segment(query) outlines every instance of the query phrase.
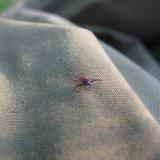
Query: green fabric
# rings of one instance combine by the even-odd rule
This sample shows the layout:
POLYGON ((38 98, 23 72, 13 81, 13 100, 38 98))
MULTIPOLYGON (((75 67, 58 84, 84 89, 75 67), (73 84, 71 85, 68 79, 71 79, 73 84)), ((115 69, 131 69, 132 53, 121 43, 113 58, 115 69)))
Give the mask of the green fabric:
MULTIPOLYGON (((115 14, 110 11, 115 10, 120 3, 115 4, 115 0, 107 1, 101 1, 87 0, 78 1, 48 0, 44 1, 32 0, 34 1, 26 0, 16 4, 2 15, 0 21, 0 159, 5 160, 90 160, 156 160, 160 159, 160 129, 159 125, 160 119, 160 84, 159 63, 152 57, 152 50, 153 46, 158 46, 158 43, 150 45, 150 40, 154 38, 156 33, 158 33, 158 24, 149 34, 145 29, 142 34, 140 29, 135 27, 128 27, 128 30, 122 29, 128 33, 121 33, 119 27, 108 29, 112 27, 115 14), (79 78, 81 72, 95 78, 103 79, 100 81, 94 82, 92 86, 76 87, 74 80, 79 78), (88 16, 96 10, 91 7, 98 3, 101 11, 94 12, 97 16, 88 16), (106 11, 104 4, 111 10, 103 15, 101 20, 105 25, 99 22, 99 16, 106 11), (93 19, 97 22, 93 25, 90 23, 93 19), (144 37, 148 37, 143 45, 144 37), (77 24, 83 24, 83 28, 79 26, 77 24), (60 17, 62 16, 66 17, 70 20, 60 17)), ((131 6, 124 0, 121 7, 121 11, 128 6, 125 12, 132 13, 129 10, 131 6)), ((120 27, 122 23, 127 28, 128 24, 120 18, 113 24, 120 27)), ((140 26, 146 23, 137 21, 140 26)), ((137 19, 138 12, 133 15, 137 19)), ((134 20, 129 15, 129 20, 134 20)), ((159 10, 151 10, 154 13, 159 10)), ((152 28, 154 28, 152 24, 148 25, 152 28)), ((143 11, 147 16, 148 12, 143 11)), ((153 1, 152 5, 157 5, 153 1)), ((135 6, 137 1, 134 2, 135 6)))
POLYGON ((0 3, 0 12, 4 11, 6 8, 7 7, 9 6, 12 1, 13 0, 4 0, 6 1, 1 0, 0 3))

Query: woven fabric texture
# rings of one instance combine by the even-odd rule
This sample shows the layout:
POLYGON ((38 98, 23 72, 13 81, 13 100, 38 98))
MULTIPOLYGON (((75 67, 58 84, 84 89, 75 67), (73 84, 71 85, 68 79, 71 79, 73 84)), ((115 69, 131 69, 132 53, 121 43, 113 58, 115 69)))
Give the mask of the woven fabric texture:
MULTIPOLYGON (((160 160, 160 129, 159 125, 160 119, 160 85, 159 64, 152 56, 151 47, 146 48, 139 39, 146 37, 148 39, 153 38, 156 30, 148 35, 145 31, 140 36, 138 30, 133 37, 134 32, 127 30, 125 34, 117 27, 117 31, 107 28, 108 24, 103 25, 100 27, 92 26, 89 22, 80 27, 77 22, 82 23, 81 18, 86 22, 80 15, 86 14, 85 10, 97 2, 92 0, 73 1, 69 0, 67 4, 62 0, 58 1, 54 0, 41 1, 33 0, 34 1, 27 0, 18 3, 1 15, 0 22, 0 159, 3 160, 110 160, 160 160), (92 86, 77 87, 74 80, 79 78, 81 72, 102 81, 95 81, 92 86), (70 20, 60 17, 62 16, 66 17, 70 20)), ((110 0, 111 8, 116 5, 114 0, 110 0)), ((109 1, 105 0, 101 5, 105 2, 106 6, 109 1)), ((101 21, 105 21, 105 14, 101 21)))

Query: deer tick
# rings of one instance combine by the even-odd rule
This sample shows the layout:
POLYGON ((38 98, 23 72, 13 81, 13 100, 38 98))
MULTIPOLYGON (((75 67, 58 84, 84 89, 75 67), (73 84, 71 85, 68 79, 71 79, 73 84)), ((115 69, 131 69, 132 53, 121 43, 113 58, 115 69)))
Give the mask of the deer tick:
POLYGON ((91 86, 94 81, 103 81, 100 79, 96 79, 89 77, 91 76, 86 75, 83 73, 82 72, 79 78, 80 79, 74 80, 77 82, 77 86, 91 86))

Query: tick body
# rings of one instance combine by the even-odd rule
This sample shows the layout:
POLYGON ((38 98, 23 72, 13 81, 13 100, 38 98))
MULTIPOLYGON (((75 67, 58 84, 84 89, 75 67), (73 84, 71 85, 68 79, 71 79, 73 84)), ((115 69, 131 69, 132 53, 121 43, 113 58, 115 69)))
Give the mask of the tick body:
POLYGON ((81 74, 78 80, 76 80, 77 82, 77 86, 92 86, 92 83, 95 81, 103 81, 100 79, 94 79, 82 73, 81 74))

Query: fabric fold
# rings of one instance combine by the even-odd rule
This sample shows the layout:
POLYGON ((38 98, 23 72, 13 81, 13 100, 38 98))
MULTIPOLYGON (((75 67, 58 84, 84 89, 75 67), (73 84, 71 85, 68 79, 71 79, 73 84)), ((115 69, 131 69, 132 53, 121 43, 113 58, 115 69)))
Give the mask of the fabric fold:
POLYGON ((101 46, 94 35, 90 31, 76 27, 45 24, 39 24, 7 20, 1 20, 0 27, 0 34, 2 38, 0 40, 0 70, 1 74, 0 79, 0 96, 3 97, 0 101, 0 106, 1 119, 0 126, 1 130, 0 135, 0 155, 1 159, 69 159, 114 159, 140 159, 153 159, 158 156, 160 147, 160 131, 159 126, 147 109, 118 71, 108 55, 101 46), (103 82, 95 83, 93 86, 84 88, 77 88, 74 79, 79 77, 80 72, 82 72, 96 78, 101 78, 103 82))

